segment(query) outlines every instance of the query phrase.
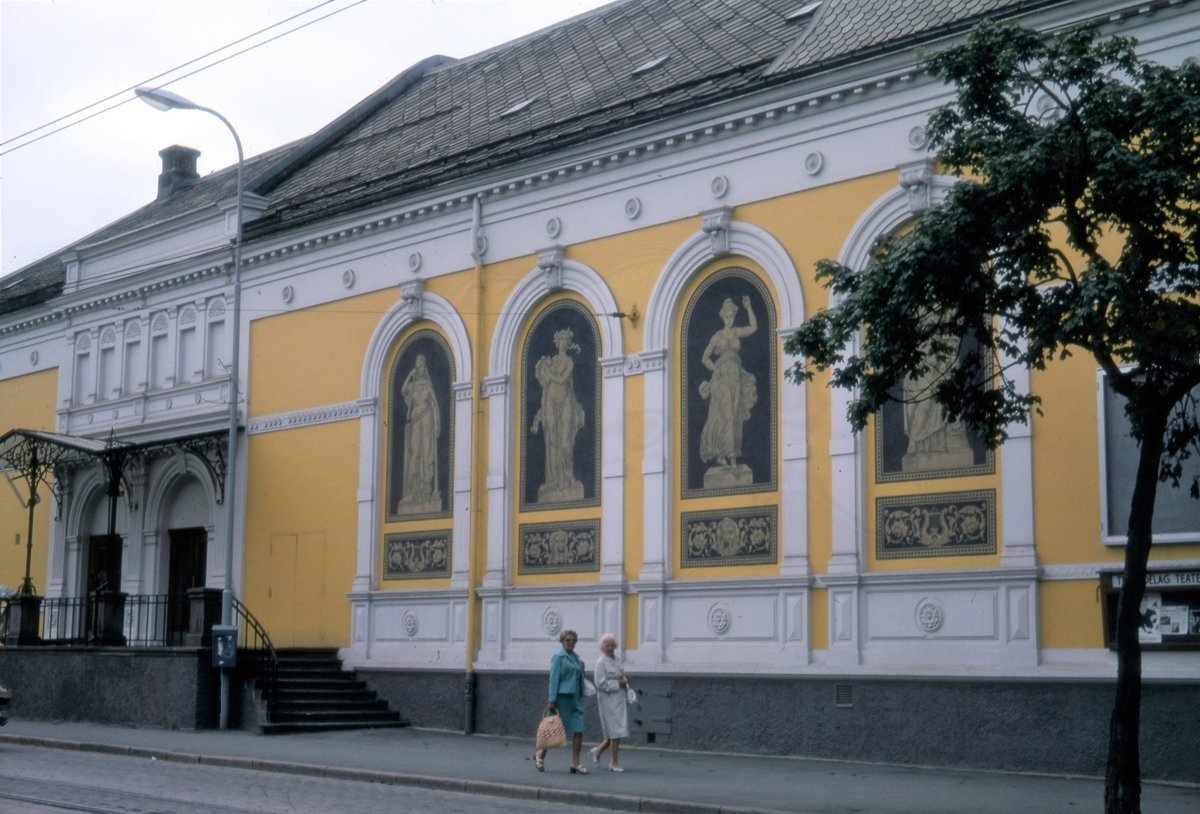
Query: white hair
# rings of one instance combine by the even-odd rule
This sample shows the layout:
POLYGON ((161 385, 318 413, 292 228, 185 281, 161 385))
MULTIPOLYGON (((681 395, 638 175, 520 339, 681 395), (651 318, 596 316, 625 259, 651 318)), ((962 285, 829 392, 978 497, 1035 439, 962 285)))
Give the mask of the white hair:
POLYGON ((604 645, 607 641, 612 641, 614 645, 618 642, 614 634, 609 633, 605 633, 600 637, 599 644, 602 649, 604 645))

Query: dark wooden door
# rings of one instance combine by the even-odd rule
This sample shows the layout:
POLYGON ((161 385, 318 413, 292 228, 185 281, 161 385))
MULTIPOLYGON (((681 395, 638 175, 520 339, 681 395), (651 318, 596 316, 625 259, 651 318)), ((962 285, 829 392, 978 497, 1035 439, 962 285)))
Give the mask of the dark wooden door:
POLYGON ((188 631, 190 616, 190 606, 187 600, 187 590, 204 586, 206 579, 207 533, 203 527, 168 531, 170 548, 168 588, 169 628, 172 633, 188 631))
POLYGON ((88 551, 87 591, 89 595, 105 591, 119 591, 121 587, 122 538, 118 535, 94 535, 89 538, 88 551))

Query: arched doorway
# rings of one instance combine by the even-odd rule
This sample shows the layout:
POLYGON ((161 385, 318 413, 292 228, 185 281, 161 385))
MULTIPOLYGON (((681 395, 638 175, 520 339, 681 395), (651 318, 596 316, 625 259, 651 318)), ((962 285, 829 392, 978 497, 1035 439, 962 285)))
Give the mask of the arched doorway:
POLYGON ((168 631, 173 634, 187 632, 190 620, 190 604, 187 599, 187 593, 191 588, 205 587, 207 577, 208 543, 211 526, 209 514, 210 507, 208 495, 202 484, 194 476, 186 475, 178 481, 164 511, 163 520, 168 541, 166 583, 168 602, 168 631))

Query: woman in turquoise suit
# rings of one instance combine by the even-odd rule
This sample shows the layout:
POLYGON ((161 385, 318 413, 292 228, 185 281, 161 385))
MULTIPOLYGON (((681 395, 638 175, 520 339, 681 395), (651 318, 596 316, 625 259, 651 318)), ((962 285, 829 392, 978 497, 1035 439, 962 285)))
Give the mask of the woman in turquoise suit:
MULTIPOLYGON (((589 770, 579 764, 583 739, 584 717, 582 698, 584 667, 583 661, 573 652, 579 636, 572 630, 563 630, 559 637, 562 647, 551 659, 548 709, 556 711, 560 716, 565 732, 572 737, 572 759, 570 770, 571 774, 589 774, 589 770)), ((535 765, 538 771, 544 771, 545 750, 538 750, 535 754, 535 765)))

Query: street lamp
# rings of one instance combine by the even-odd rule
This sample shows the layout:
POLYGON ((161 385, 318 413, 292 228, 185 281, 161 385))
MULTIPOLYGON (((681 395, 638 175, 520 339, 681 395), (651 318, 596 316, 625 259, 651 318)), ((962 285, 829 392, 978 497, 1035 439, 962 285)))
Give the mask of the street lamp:
MULTIPOLYGON (((227 538, 225 548, 221 623, 224 627, 232 624, 233 591, 232 587, 233 551, 235 532, 235 506, 238 434, 238 400, 240 336, 241 264, 243 216, 243 175, 244 159, 241 141, 233 125, 217 111, 197 104, 175 93, 162 89, 140 87, 135 89, 135 95, 160 112, 174 109, 202 111, 213 115, 226 125, 235 140, 238 156, 237 175, 236 226, 234 246, 232 353, 230 369, 229 430, 224 502, 227 538)), ((229 672, 223 669, 221 673, 220 729, 228 729, 230 701, 229 672)))

